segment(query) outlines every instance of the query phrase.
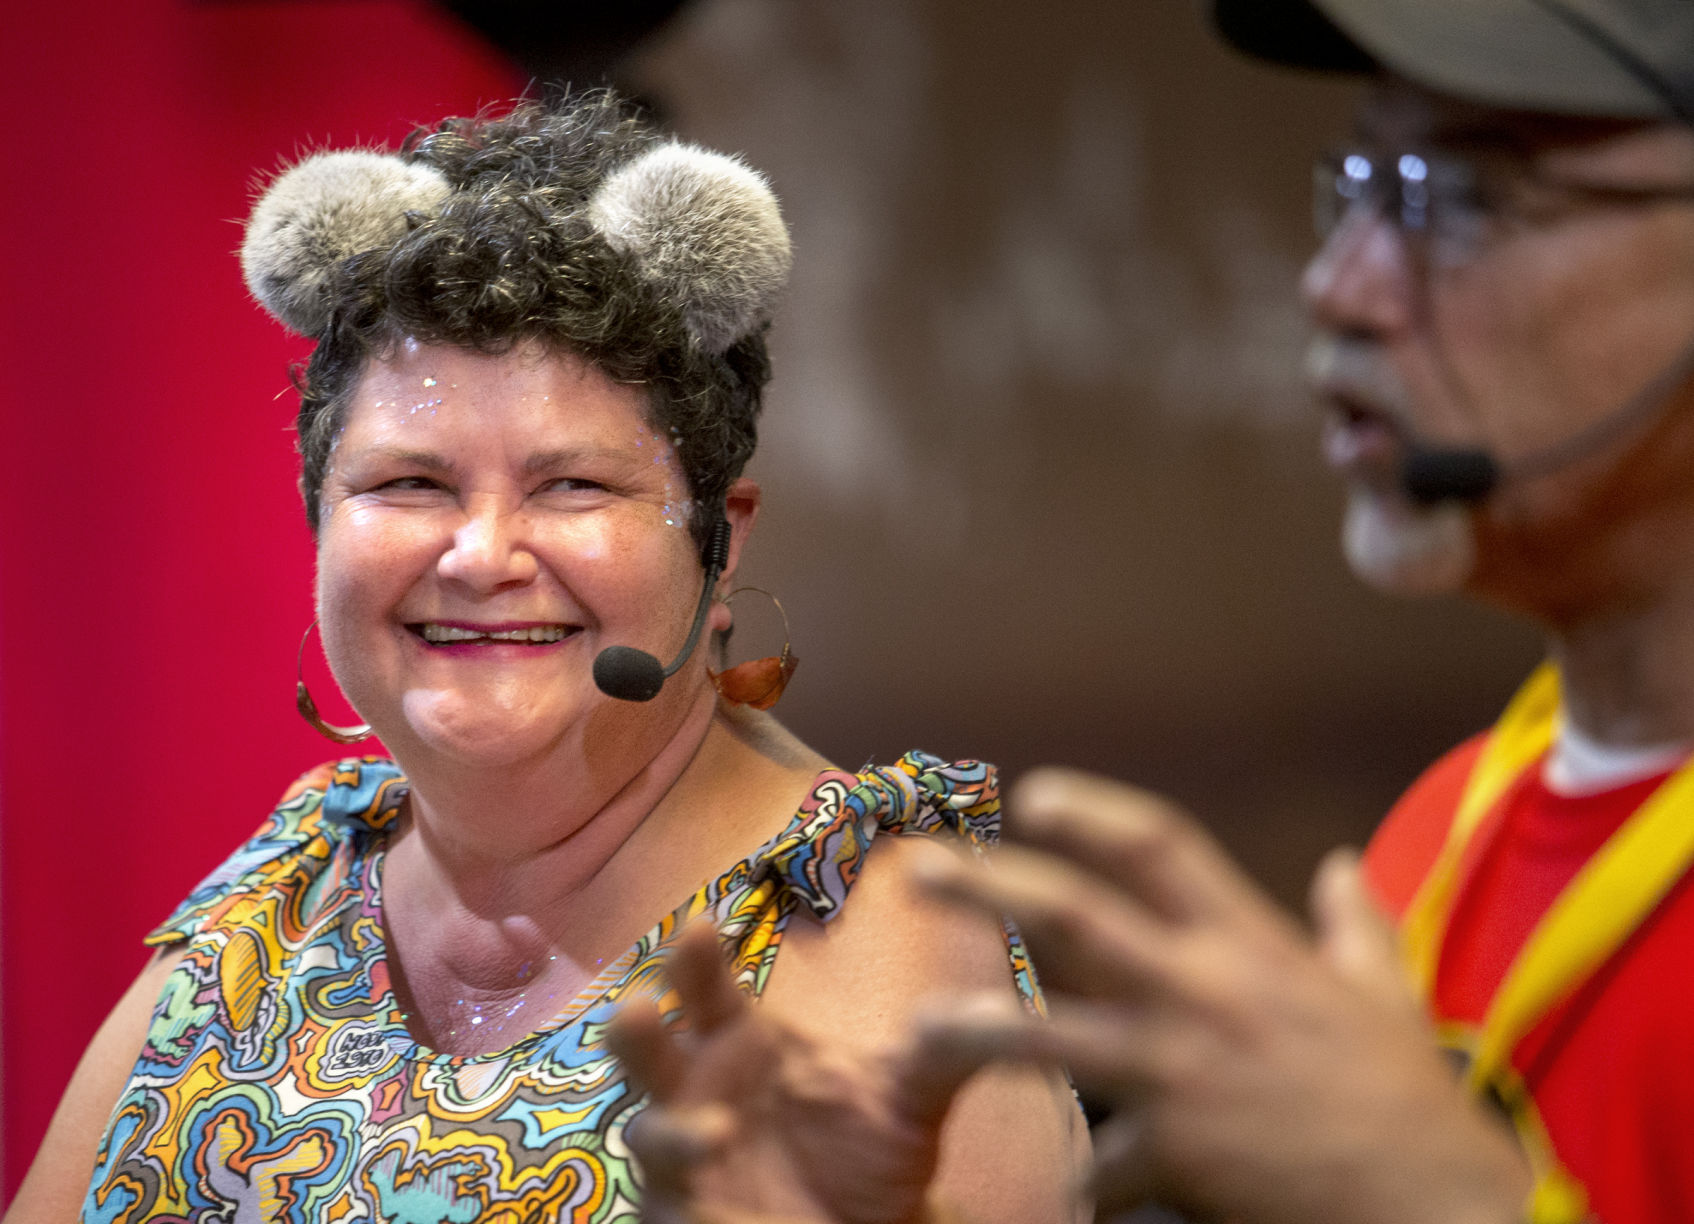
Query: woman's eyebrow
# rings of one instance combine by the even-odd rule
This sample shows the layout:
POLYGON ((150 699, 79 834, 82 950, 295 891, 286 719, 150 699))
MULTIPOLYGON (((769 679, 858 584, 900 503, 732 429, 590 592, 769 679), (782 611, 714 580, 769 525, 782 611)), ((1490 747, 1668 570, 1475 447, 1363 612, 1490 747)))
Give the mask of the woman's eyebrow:
POLYGON ((436 452, 379 444, 366 451, 366 456, 381 462, 401 463, 439 472, 449 472, 454 470, 454 464, 444 456, 436 452))
POLYGON ((537 475, 579 462, 615 460, 627 462, 629 458, 623 451, 605 446, 579 446, 532 453, 524 463, 525 475, 537 475))

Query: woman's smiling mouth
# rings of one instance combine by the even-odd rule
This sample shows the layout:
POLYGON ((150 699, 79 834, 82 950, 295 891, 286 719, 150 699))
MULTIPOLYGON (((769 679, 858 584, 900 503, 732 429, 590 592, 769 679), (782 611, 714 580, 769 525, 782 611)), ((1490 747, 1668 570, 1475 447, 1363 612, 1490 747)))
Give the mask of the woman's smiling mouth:
POLYGON ((431 645, 492 643, 547 644, 559 642, 578 631, 579 627, 560 624, 533 625, 508 628, 475 627, 427 622, 406 627, 431 645))

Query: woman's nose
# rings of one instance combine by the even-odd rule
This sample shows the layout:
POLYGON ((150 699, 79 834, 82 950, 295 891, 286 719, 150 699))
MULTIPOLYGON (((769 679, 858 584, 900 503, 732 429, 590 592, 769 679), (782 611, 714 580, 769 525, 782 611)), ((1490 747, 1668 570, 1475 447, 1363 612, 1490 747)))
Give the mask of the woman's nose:
POLYGON ((1312 320, 1320 330, 1343 334, 1382 335, 1407 328, 1416 317, 1415 295, 1420 291, 1420 278, 1405 236, 1398 225, 1378 208, 1358 207, 1342 217, 1306 266, 1301 279, 1301 298, 1312 320))
POLYGON ((440 558, 437 569, 445 577, 479 591, 490 591, 531 581, 536 576, 538 565, 529 540, 527 517, 521 509, 506 506, 500 499, 491 496, 474 498, 466 505, 463 519, 455 528, 450 545, 440 558))

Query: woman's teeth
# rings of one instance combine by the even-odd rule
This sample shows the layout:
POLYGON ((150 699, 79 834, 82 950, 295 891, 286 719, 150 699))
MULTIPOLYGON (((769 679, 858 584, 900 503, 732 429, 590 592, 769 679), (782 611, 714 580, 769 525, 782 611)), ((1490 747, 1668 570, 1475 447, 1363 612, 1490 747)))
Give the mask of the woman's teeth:
POLYGON ((488 641, 502 641, 536 643, 548 643, 563 640, 570 631, 563 625, 540 626, 500 631, 481 631, 431 623, 421 625, 420 634, 425 640, 434 643, 446 643, 488 641))

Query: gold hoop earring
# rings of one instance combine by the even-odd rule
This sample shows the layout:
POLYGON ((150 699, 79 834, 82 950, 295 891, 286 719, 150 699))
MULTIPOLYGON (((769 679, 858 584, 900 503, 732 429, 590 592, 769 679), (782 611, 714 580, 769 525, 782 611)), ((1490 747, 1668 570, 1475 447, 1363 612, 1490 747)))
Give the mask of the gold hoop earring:
POLYGON ((741 587, 729 593, 723 601, 726 605, 740 593, 751 591, 766 596, 776 608, 783 621, 785 639, 780 655, 753 659, 718 672, 707 669, 710 680, 722 699, 733 705, 746 705, 759 710, 769 709, 777 703, 797 668, 799 660, 791 651, 789 622, 781 603, 773 594, 761 588, 741 587))
POLYGON ((326 722, 320 715, 303 679, 303 656, 306 643, 318 622, 315 616, 302 637, 297 655, 296 708, 305 721, 324 737, 338 744, 347 745, 359 742, 372 736, 372 729, 369 724, 340 726, 326 722))

